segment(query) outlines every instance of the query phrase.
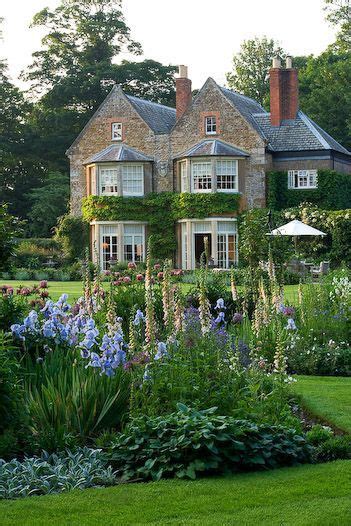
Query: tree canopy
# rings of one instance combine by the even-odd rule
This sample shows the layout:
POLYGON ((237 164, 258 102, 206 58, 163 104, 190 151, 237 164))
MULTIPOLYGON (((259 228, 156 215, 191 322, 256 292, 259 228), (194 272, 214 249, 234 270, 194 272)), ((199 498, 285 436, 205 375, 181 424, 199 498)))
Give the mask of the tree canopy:
POLYGON ((266 104, 269 99, 269 84, 268 71, 272 64, 272 59, 277 56, 284 58, 286 53, 280 45, 275 41, 266 37, 261 38, 255 37, 254 39, 244 40, 241 45, 240 50, 233 58, 232 65, 232 71, 226 74, 227 80, 229 87, 243 94, 256 100, 262 104, 266 104))

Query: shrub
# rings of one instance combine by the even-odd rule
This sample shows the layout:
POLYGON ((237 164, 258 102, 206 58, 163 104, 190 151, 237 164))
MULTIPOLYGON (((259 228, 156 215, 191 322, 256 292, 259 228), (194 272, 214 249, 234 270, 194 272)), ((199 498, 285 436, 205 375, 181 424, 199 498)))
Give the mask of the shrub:
POLYGON ((55 238, 61 245, 65 256, 69 262, 73 262, 84 257, 85 250, 89 245, 89 224, 80 217, 76 217, 72 215, 68 214, 61 217, 58 222, 58 225, 55 229, 55 238))
POLYGON ((309 444, 316 446, 330 439, 333 435, 331 428, 317 424, 311 428, 311 430, 306 433, 306 439, 309 444))
POLYGON ((37 495, 41 495, 91 487, 101 485, 111 485, 115 483, 116 479, 111 467, 107 465, 104 455, 98 450, 85 448, 72 452, 68 451, 64 453, 48 455, 45 451, 40 457, 25 458, 22 462, 15 459, 8 462, 0 460, 0 499, 9 499, 37 495))
POLYGON ((122 480, 141 479, 149 479, 158 480, 164 477, 195 478, 200 474, 210 474, 268 468, 305 462, 309 459, 310 449, 303 438, 291 430, 280 426, 258 425, 248 421, 236 420, 231 417, 215 415, 215 408, 198 411, 179 404, 177 412, 161 417, 148 418, 144 416, 136 419, 129 424, 122 434, 117 435, 111 451, 111 460, 122 480))
POLYGON ((116 371, 116 375, 112 378, 102 378, 91 368, 85 369, 82 363, 73 363, 75 354, 58 349, 47 354, 42 362, 32 364, 29 360, 26 367, 26 399, 32 432, 31 445, 36 450, 44 449, 50 451, 61 449, 79 444, 84 444, 86 440, 106 428, 114 427, 118 429, 128 409, 129 385, 128 375, 121 368, 116 371))
POLYGON ((0 331, 8 331, 11 325, 20 322, 22 319, 24 314, 28 308, 27 304, 23 298, 5 293, 7 294, 0 295, 0 331))
POLYGON ((313 456, 316 462, 324 462, 331 461, 339 459, 351 459, 351 436, 333 436, 319 444, 315 450, 313 456))
POLYGON ((15 243, 15 237, 20 233, 23 223, 19 221, 17 217, 11 216, 8 212, 8 208, 6 204, 0 204, 0 270, 6 270, 10 259, 14 255, 15 243))
POLYGON ((8 428, 17 424, 21 413, 21 407, 23 400, 23 395, 22 386, 20 382, 19 364, 15 356, 15 348, 13 347, 11 337, 0 331, 0 434, 8 428))

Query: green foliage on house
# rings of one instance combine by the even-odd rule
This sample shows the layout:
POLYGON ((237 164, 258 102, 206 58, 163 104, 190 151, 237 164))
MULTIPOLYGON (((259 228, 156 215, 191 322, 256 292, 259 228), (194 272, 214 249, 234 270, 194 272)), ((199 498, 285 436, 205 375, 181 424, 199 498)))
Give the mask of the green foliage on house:
POLYGON ((239 207, 240 194, 211 193, 205 194, 199 194, 164 192, 159 194, 153 193, 144 197, 90 196, 83 199, 83 218, 87 221, 140 221, 147 222, 150 236, 152 235, 154 253, 160 258, 171 257, 176 248, 176 238, 175 225, 178 220, 190 217, 198 219, 220 215, 235 215, 239 207))
POLYGON ((295 207, 304 202, 315 204, 324 209, 337 210, 351 208, 351 176, 348 174, 344 174, 331 170, 318 170, 318 188, 314 189, 288 189, 288 175, 286 171, 273 171, 268 174, 268 184, 267 203, 268 207, 274 210, 281 210, 287 208, 295 207))

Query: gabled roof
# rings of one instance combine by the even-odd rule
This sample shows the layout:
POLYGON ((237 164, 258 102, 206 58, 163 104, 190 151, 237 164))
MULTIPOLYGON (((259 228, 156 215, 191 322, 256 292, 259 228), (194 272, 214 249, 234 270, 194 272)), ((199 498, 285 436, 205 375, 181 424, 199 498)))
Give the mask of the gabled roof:
POLYGON ((126 94, 127 99, 130 101, 140 116, 156 134, 160 134, 169 133, 176 121, 176 110, 173 108, 132 96, 126 94))
POLYGON ((272 126, 269 113, 265 112, 253 114, 253 117, 257 122, 268 140, 268 147, 272 152, 291 151, 322 150, 334 150, 351 156, 351 153, 331 137, 300 110, 297 115, 296 119, 283 121, 280 126, 272 126))
POLYGON ((223 94, 236 108, 242 115, 260 135, 264 139, 266 138, 264 132, 254 117, 254 114, 261 113, 267 113, 264 109, 258 102, 253 99, 236 92, 223 87, 218 86, 223 94))
POLYGON ((250 155, 248 153, 242 150, 224 142, 220 140, 216 139, 208 139, 200 142, 190 148, 186 151, 176 156, 175 158, 188 157, 213 156, 220 156, 243 157, 247 157, 250 155))
POLYGON ((124 162, 133 162, 138 161, 140 162, 153 161, 153 159, 134 149, 123 144, 113 144, 102 150, 84 161, 84 164, 90 164, 98 162, 117 162, 115 161, 124 162))

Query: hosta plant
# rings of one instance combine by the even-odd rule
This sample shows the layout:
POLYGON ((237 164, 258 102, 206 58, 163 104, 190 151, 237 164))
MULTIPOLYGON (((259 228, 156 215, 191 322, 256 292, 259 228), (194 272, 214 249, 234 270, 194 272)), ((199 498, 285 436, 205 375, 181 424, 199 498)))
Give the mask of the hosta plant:
POLYGON ((306 443, 304 439, 293 430, 280 426, 272 426, 267 424, 257 425, 251 421, 238 420, 228 416, 219 416, 215 414, 215 408, 200 411, 178 404, 177 412, 161 417, 140 417, 133 420, 125 429, 123 433, 117 435, 111 449, 111 462, 123 480, 158 480, 164 477, 173 477, 194 479, 201 474, 214 474, 244 470, 271 468, 309 461, 311 448, 306 443))

